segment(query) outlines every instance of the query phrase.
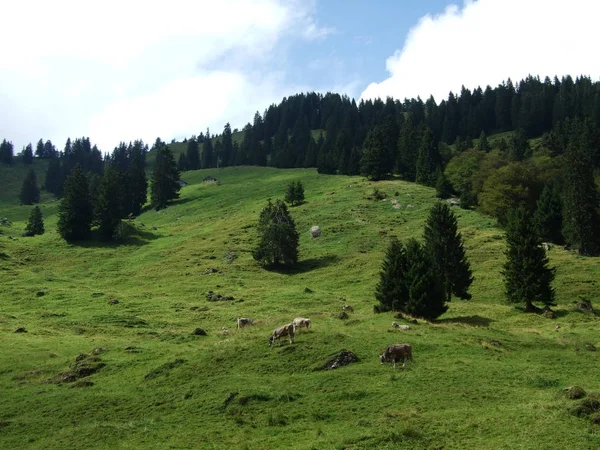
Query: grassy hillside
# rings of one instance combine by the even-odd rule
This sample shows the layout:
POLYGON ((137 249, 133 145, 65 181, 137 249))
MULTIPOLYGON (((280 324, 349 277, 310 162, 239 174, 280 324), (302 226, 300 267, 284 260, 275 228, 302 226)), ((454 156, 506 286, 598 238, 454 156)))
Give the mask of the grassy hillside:
POLYGON ((73 448, 240 448, 262 449, 361 448, 599 448, 598 426, 568 413, 578 401, 565 399, 562 388, 576 384, 589 391, 600 391, 600 356, 585 345, 600 346, 598 316, 577 311, 573 302, 583 295, 598 305, 599 259, 582 258, 555 246, 549 251, 552 264, 557 266, 557 320, 526 314, 503 303, 501 268, 504 248, 503 233, 491 219, 472 211, 455 210, 475 274, 471 302, 453 301, 447 313, 434 323, 420 322, 407 332, 392 332, 392 314, 373 315, 373 291, 389 236, 420 238, 424 221, 435 198, 432 189, 399 181, 367 182, 363 178, 319 175, 314 170, 237 167, 184 173, 187 183, 177 204, 159 212, 149 210, 134 221, 138 232, 120 247, 92 242, 77 246, 65 244, 57 235, 55 209, 45 208, 47 234, 33 238, 19 238, 30 208, 0 203, 14 225, 0 228, 0 342, 0 448, 62 449, 73 448), (287 183, 293 179, 304 182, 307 203, 290 209, 300 233, 301 266, 293 272, 264 271, 252 259, 258 214, 268 198, 282 197, 287 183), (295 344, 269 348, 266 340, 272 330, 298 316, 311 317, 314 328, 298 334, 295 344), (411 342, 416 363, 402 371, 379 365, 378 355, 389 343, 411 342), (353 350, 360 362, 332 371, 314 370, 340 349, 353 350), (232 301, 209 302, 204 298, 209 290, 236 298, 232 301), (252 317, 257 325, 235 331, 235 317, 252 317), (388 194, 388 200, 376 202, 368 198, 375 186, 388 194), (336 317, 346 302, 356 309, 345 322, 336 317), (311 225, 319 225, 324 233, 317 240, 308 236, 311 225), (221 185, 200 182, 209 174, 219 178, 221 185), (66 377, 86 374, 96 372, 72 382, 58 382, 66 377), (190 334, 200 326, 209 336, 190 334), (391 199, 398 198, 400 208, 392 208, 391 199), (231 329, 228 335, 219 334, 222 326, 231 329))

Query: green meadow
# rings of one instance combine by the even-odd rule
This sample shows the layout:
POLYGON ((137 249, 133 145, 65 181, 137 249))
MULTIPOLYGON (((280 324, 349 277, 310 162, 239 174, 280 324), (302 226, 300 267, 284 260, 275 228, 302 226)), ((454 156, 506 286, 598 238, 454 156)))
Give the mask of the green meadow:
POLYGON ((437 201, 433 189, 397 180, 370 182, 360 177, 319 175, 314 169, 231 168, 184 173, 180 199, 163 211, 148 210, 131 222, 131 236, 118 245, 92 241, 70 246, 56 232, 58 202, 42 194, 46 233, 32 238, 20 237, 32 207, 20 206, 16 199, 24 173, 0 168, 0 216, 12 221, 0 228, 0 448, 6 449, 245 449, 371 449, 425 448, 464 449, 600 449, 600 426, 569 412, 580 401, 566 399, 564 388, 577 384, 589 392, 600 392, 600 365, 600 316, 576 309, 582 297, 599 306, 600 259, 583 257, 553 245, 548 254, 556 269, 556 319, 526 313, 505 303, 501 273, 505 235, 492 218, 473 211, 454 208, 475 276, 471 301, 453 300, 448 312, 432 323, 420 320, 407 331, 392 330, 391 322, 409 323, 390 314, 373 314, 374 290, 389 237, 420 238, 430 207, 437 201), (305 186, 306 203, 290 209, 300 235, 300 264, 292 271, 266 271, 252 259, 258 216, 268 198, 283 198, 287 183, 298 180, 305 186), (294 344, 269 347, 267 339, 273 329, 299 316, 312 318, 312 329, 299 331, 294 344), (412 343, 415 362, 402 369, 380 364, 378 355, 391 343, 412 343), (343 349, 354 351, 360 361, 335 370, 319 370, 329 357, 343 349), (252 317, 256 325, 237 331, 235 317, 252 317), (344 303, 355 307, 347 320, 337 318, 344 303), (209 290, 235 300, 206 301, 209 290), (387 194, 386 200, 376 201, 370 197, 375 187, 387 194), (313 224, 320 227, 323 235, 313 239, 308 232, 313 224), (219 179, 221 184, 202 182, 208 174, 219 179), (207 336, 191 334, 198 327, 206 331, 207 336))

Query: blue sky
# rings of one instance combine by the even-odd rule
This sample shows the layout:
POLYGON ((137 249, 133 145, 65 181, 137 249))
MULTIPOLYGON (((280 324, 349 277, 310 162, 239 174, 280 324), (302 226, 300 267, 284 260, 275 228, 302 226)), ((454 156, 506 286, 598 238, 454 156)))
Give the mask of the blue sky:
POLYGON ((109 152, 121 141, 185 138, 210 128, 214 132, 220 132, 226 122, 238 129, 271 104, 280 102, 283 97, 305 91, 337 92, 361 99, 393 97, 398 99, 434 96, 438 102, 463 85, 471 89, 489 84, 495 86, 509 77, 516 81, 529 75, 589 75, 596 81, 600 75, 600 59, 596 57, 599 40, 596 21, 600 14, 600 2, 589 0, 552 1, 544 0, 348 0, 171 0, 164 2, 141 0, 106 0, 94 3, 77 0, 30 0, 26 2, 1 2, 0 53, 0 136, 13 142, 17 152, 27 143, 49 138, 61 149, 68 137, 88 136, 105 152, 109 152))

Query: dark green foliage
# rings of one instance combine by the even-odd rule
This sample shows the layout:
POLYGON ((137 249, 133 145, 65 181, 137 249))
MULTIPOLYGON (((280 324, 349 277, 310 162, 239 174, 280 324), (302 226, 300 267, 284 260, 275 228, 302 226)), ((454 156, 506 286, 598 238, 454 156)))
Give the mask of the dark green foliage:
POLYGON ((545 186, 537 203, 535 214, 535 220, 540 236, 543 241, 552 242, 560 245, 564 243, 564 239, 562 235, 562 200, 555 187, 548 185, 545 186))
POLYGON ((42 213, 38 205, 36 205, 32 210, 27 224, 25 230, 27 232, 32 235, 42 235, 45 231, 42 213))
POLYGON ((379 311, 382 312, 391 310, 396 311, 404 311, 408 297, 408 286, 406 282, 406 273, 408 269, 408 262, 403 244, 394 237, 388 247, 384 259, 380 273, 380 280, 376 287, 375 296, 379 303, 379 311))
POLYGON ((39 202, 40 198, 40 191, 37 185, 37 180, 35 172, 31 168, 27 174, 23 182, 20 193, 19 197, 21 205, 31 205, 39 202))
POLYGON ((509 215, 506 237, 507 247, 505 254, 508 260, 504 263, 502 274, 504 278, 507 300, 512 303, 524 303, 526 312, 536 311, 533 302, 540 302, 547 306, 553 305, 555 293, 551 285, 555 275, 555 269, 548 267, 549 261, 544 249, 535 223, 530 213, 523 208, 518 208, 509 215))
POLYGON ((185 157, 186 165, 185 163, 186 170, 196 170, 200 168, 200 158, 199 145, 194 135, 187 142, 186 156, 185 157))
POLYGON ((22 161, 25 165, 29 165, 32 164, 33 160, 33 151, 32 146, 33 145, 29 144, 23 149, 22 154, 22 161))
POLYGON ((581 144, 573 143, 568 147, 566 154, 563 213, 563 235, 568 246, 578 250, 580 255, 595 256, 600 254, 600 227, 599 196, 597 188, 594 182, 593 171, 588 153, 585 150, 588 143, 583 138, 581 144))
MULTIPOLYGON (((206 135, 203 145, 202 155, 201 160, 201 168, 205 169, 214 167, 213 162, 213 150, 212 139, 208 128, 206 135)), ((194 170, 190 168, 192 167, 188 167, 189 170, 194 170)), ((188 163, 189 166, 189 160, 188 163)))
POLYGON ((369 134, 365 140, 364 149, 361 159, 360 164, 361 175, 365 176, 375 181, 380 179, 388 173, 386 161, 387 156, 386 139, 383 127, 375 127, 369 134))
POLYGON ((220 159, 217 160, 217 167, 223 167, 231 165, 233 161, 233 147, 232 132, 231 127, 229 123, 227 123, 224 128, 222 136, 222 154, 216 156, 220 159))
POLYGON ((508 151, 508 156, 511 161, 521 161, 527 157, 531 157, 531 149, 527 137, 522 129, 517 129, 512 136, 510 140, 508 151))
POLYGON ((479 140, 477 144, 476 149, 481 151, 488 152, 491 148, 488 142, 486 132, 482 131, 479 137, 479 140))
POLYGON ((441 199, 446 199, 452 196, 453 192, 452 186, 449 181, 446 177, 443 171, 439 170, 438 169, 435 186, 436 190, 436 196, 441 199))
POLYGON ((103 178, 97 174, 87 173, 88 185, 88 190, 91 204, 95 205, 98 199, 100 191, 100 185, 103 178))
POLYGON ((468 301, 471 297, 468 291, 473 281, 472 273, 463 244, 462 237, 457 228, 457 219, 446 202, 438 202, 431 210, 424 229, 424 243, 426 250, 432 258, 435 272, 439 275, 446 294, 446 301, 451 301, 451 294, 468 301))
POLYGON ((420 132, 416 129, 411 115, 409 115, 404 122, 400 130, 397 146, 396 170, 406 181, 415 181, 416 173, 416 162, 421 141, 420 132))
POLYGON ((416 182, 422 184, 430 186, 434 186, 436 181, 437 172, 440 168, 440 156, 434 141, 434 137, 432 132, 428 127, 424 133, 419 150, 416 165, 416 182))
POLYGON ((0 145, 0 163, 6 164, 11 166, 13 162, 13 146, 12 142, 7 141, 4 139, 0 145))
POLYGON ((288 184, 285 196, 285 201, 293 206, 303 203, 304 199, 304 188, 301 182, 297 181, 298 182, 291 182, 288 184))
POLYGON ((317 163, 317 158, 318 150, 316 142, 311 136, 307 146, 303 167, 307 168, 312 167, 316 167, 317 163))
POLYGON ((35 153, 38 158, 42 158, 45 156, 44 153, 44 143, 42 139, 40 139, 37 144, 35 153))
POLYGON ((478 202, 478 198, 476 193, 471 190, 470 185, 468 188, 462 191, 459 198, 460 202, 460 207, 464 209, 469 209, 477 206, 478 202))
POLYGON ((146 156, 147 148, 142 141, 135 141, 133 145, 129 149, 129 157, 128 166, 125 174, 127 190, 125 198, 126 198, 123 214, 127 215, 131 214, 136 216, 140 214, 143 206, 147 200, 148 183, 145 169, 146 163, 146 156))
POLYGON ((276 266, 281 265, 292 266, 296 264, 298 260, 298 255, 299 235, 296 230, 295 222, 291 217, 284 202, 277 200, 273 203, 269 200, 267 206, 261 211, 258 226, 259 243, 257 247, 253 252, 253 257, 264 267, 276 266))
POLYGON ((414 239, 410 239, 406 245, 406 257, 408 261, 408 269, 406 275, 408 290, 408 300, 405 307, 404 312, 412 315, 429 319, 434 319, 447 311, 444 289, 439 277, 434 268, 433 260, 425 248, 414 239))
POLYGON ((79 165, 76 165, 64 183, 64 190, 63 197, 59 206, 58 221, 57 229, 62 238, 69 242, 74 241, 82 240, 88 237, 90 231, 93 218, 93 208, 89 197, 88 182, 79 165))
POLYGON ((122 199, 123 195, 124 177, 118 168, 114 167, 108 167, 105 172, 100 183, 98 197, 95 206, 95 221, 99 227, 99 231, 103 238, 108 240, 112 239, 123 215, 123 204, 122 199))
POLYGON ((173 155, 173 154, 167 145, 162 144, 157 148, 156 163, 152 176, 151 197, 151 205, 157 210, 167 207, 168 202, 179 197, 180 183, 179 185, 180 177, 173 155))
POLYGON ((54 158, 50 160, 46 174, 46 176, 44 185, 46 190, 56 196, 60 195, 61 191, 62 179, 62 173, 60 164, 60 160, 58 158, 54 158))

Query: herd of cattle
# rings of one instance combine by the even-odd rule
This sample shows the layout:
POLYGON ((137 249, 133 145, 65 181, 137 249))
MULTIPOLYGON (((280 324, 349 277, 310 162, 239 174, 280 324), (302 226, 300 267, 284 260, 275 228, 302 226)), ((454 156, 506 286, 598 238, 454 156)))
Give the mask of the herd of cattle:
MULTIPOLYGON (((275 329, 268 338, 269 347, 277 341, 281 345, 280 338, 288 338, 291 345, 294 341, 294 337, 299 329, 304 328, 309 329, 311 326, 311 320, 307 318, 297 317, 291 322, 275 329)), ((381 364, 387 363, 392 363, 394 368, 396 367, 396 362, 402 361, 402 367, 405 367, 407 360, 413 362, 412 347, 410 344, 390 344, 380 356, 380 360, 381 364)), ((250 318, 236 318, 238 330, 250 325, 254 325, 254 321, 250 318)), ((403 325, 393 322, 391 327, 399 330, 406 331, 411 327, 407 325, 403 325)), ((353 312, 352 306, 348 305, 343 305, 342 310, 353 312)), ((222 334, 228 334, 229 330, 224 327, 221 330, 222 334)))

